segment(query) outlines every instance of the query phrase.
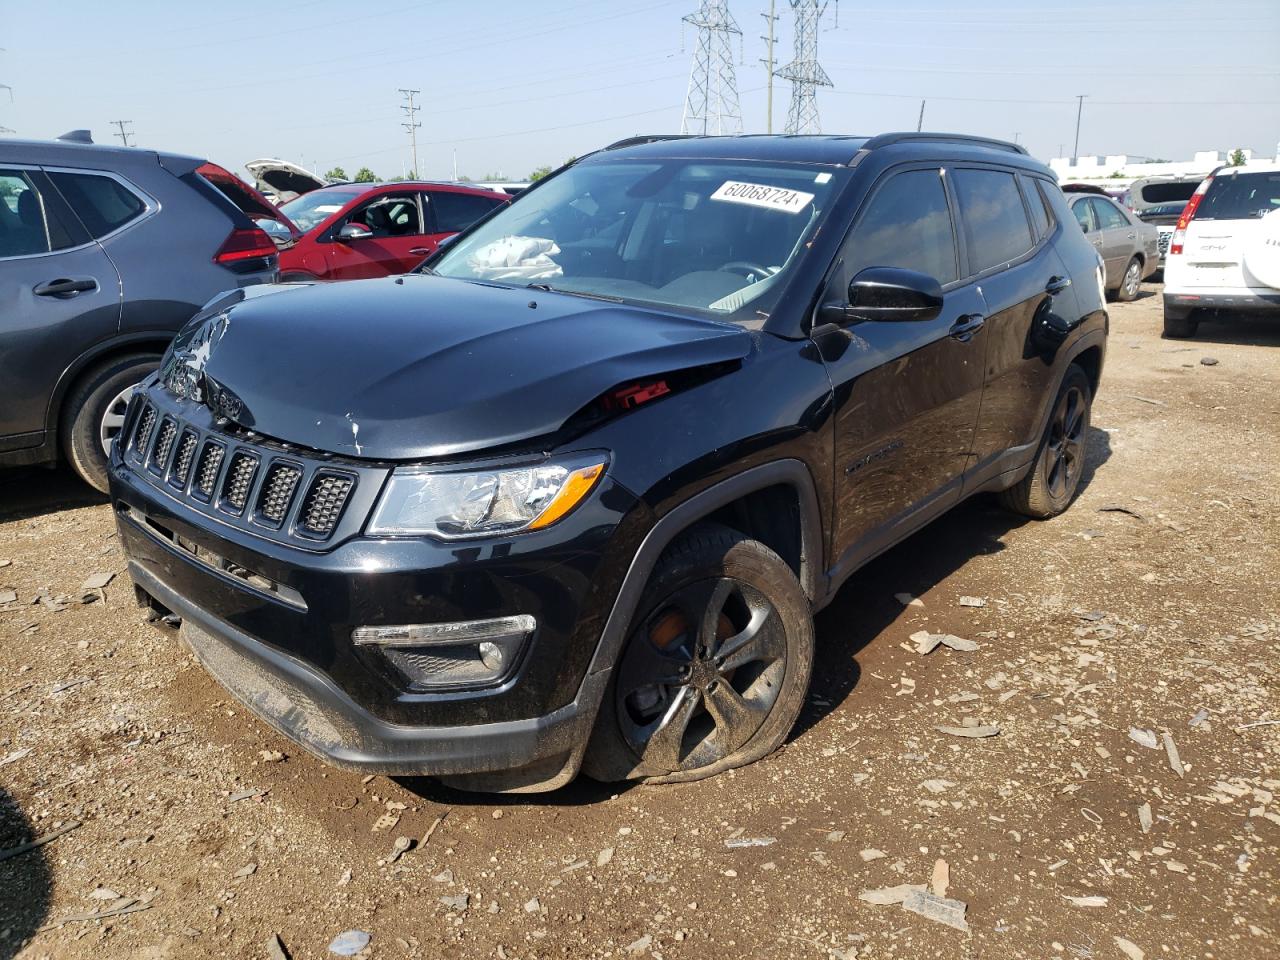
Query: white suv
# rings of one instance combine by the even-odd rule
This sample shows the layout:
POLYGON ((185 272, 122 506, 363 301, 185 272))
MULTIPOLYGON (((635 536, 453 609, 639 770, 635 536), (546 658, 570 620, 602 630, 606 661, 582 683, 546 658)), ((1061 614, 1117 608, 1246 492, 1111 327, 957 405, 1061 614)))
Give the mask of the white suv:
POLYGON ((1181 215, 1169 245, 1164 278, 1164 332, 1167 337, 1193 337, 1203 314, 1217 310, 1267 311, 1280 317, 1280 163, 1219 168, 1202 181, 1181 215))

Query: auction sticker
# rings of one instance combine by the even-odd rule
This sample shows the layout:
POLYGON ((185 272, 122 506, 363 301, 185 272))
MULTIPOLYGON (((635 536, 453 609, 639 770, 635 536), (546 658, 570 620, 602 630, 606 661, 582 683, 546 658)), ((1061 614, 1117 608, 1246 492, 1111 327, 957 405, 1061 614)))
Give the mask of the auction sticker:
POLYGON ((781 211, 791 214, 797 214, 804 210, 814 198, 814 194, 772 186, 734 181, 725 181, 711 196, 712 200, 743 204, 781 211))

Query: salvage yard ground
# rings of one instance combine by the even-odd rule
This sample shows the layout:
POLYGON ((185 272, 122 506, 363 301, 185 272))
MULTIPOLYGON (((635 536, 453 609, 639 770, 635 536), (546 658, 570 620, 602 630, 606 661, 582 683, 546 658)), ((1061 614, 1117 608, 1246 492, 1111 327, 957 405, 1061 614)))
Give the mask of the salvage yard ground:
POLYGON ((116 543, 110 508, 64 472, 0 476, 0 852, 48 836, 48 843, 0 861, 0 957, 268 957, 321 958, 344 930, 368 933, 367 957, 872 958, 1266 958, 1280 955, 1280 711, 1275 648, 1280 639, 1280 324, 1204 324, 1195 342, 1160 340, 1160 298, 1148 292, 1137 303, 1113 305, 1109 353, 1090 440, 1090 476, 1074 508, 1049 523, 1022 522, 984 498, 971 502, 859 573, 818 620, 819 647, 810 702, 788 746, 763 763, 698 784, 615 789, 583 780, 555 794, 508 798, 455 793, 425 780, 368 779, 323 767, 232 702, 167 631, 142 624, 116 543), (904 909, 905 885, 929 886, 968 906, 960 930, 904 909), (936 643, 921 631, 973 641, 936 643))

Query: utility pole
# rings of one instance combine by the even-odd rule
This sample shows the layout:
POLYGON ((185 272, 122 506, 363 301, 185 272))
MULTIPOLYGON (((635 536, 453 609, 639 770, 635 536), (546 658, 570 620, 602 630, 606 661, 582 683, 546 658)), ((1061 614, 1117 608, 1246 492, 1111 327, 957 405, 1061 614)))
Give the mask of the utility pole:
POLYGON ((766 132, 772 134, 773 112, 773 82, 776 66, 774 53, 775 37, 775 29, 778 18, 775 12, 775 6, 776 0, 770 0, 769 12, 760 14, 766 21, 767 34, 760 38, 766 42, 767 55, 761 62, 766 66, 767 80, 767 115, 766 132))
POLYGON ((398 88, 407 102, 400 107, 409 119, 401 124, 409 133, 411 140, 413 172, 415 178, 421 178, 421 173, 418 168, 418 159, 416 141, 416 130, 421 127, 421 123, 416 120, 416 114, 420 108, 415 104, 414 99, 421 91, 417 89, 398 88))
POLYGON ((734 36, 741 38, 742 32, 728 8, 727 0, 702 0, 698 10, 681 19, 698 30, 697 49, 691 71, 687 97, 682 119, 681 134, 736 134, 742 132, 742 122, 733 57, 732 44, 734 36))
POLYGON ((922 126, 925 107, 927 101, 922 98, 917 125, 917 132, 922 131, 922 126))
POLYGON ((1078 105, 1075 139, 1073 148, 1072 163, 1073 166, 1077 165, 1078 159, 1078 146, 1083 100, 1089 95, 1077 95, 1078 105))
POLYGON ((833 87, 833 82, 817 61, 817 43, 821 19, 828 7, 828 0, 789 0, 794 14, 794 60, 778 72, 778 76, 791 81, 792 93, 785 132, 789 134, 815 134, 821 132, 816 97, 817 88, 821 86, 833 87))
POLYGON ((109 123, 118 127, 119 132, 112 135, 122 140, 122 145, 126 147, 131 146, 128 139, 132 134, 132 130, 125 130, 125 126, 133 124, 131 120, 116 120, 109 123))

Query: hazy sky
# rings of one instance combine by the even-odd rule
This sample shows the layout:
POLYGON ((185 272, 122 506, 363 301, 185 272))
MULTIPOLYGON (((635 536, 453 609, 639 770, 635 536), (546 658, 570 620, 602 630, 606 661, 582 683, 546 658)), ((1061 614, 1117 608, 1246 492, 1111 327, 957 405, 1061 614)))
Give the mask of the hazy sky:
MULTIPOLYGON (((324 170, 340 163, 350 175, 365 163, 382 177, 399 176, 411 162, 397 87, 421 88, 420 171, 426 177, 450 177, 455 148, 459 173, 475 178, 497 171, 512 179, 631 134, 679 131, 696 33, 680 20, 698 0, 518 2, 294 0, 198 3, 78 0, 38 3, 0 0, 0 82, 13 88, 12 104, 0 90, 0 125, 23 137, 44 138, 87 126, 99 142, 112 141, 112 120, 129 119, 138 145, 205 156, 242 173, 245 160, 275 155, 324 170)), ((1280 134, 1280 0, 1177 0, 1068 3, 1064 0, 845 0, 831 1, 819 43, 819 58, 836 86, 818 93, 823 131, 862 134, 915 127, 921 98, 928 98, 924 128, 1018 138, 1042 159, 1071 152, 1078 94, 1086 94, 1079 151, 1187 159, 1194 150, 1245 147, 1273 157, 1280 134)), ((743 35, 737 75, 746 132, 765 129, 764 0, 730 0, 743 35)), ((791 59, 791 6, 778 0, 778 57, 791 59)), ((775 130, 785 121, 790 84, 775 81, 775 130)))

